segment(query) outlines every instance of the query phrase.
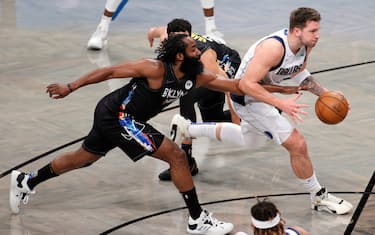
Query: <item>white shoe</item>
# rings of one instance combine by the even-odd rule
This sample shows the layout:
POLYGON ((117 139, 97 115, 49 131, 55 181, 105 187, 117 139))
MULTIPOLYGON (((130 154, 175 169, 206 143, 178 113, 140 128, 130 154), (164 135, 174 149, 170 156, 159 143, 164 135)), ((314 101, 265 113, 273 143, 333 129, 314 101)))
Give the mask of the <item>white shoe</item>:
POLYGON ((92 35, 88 42, 87 47, 88 49, 93 50, 101 50, 103 47, 107 45, 107 39, 108 29, 106 29, 100 25, 99 25, 96 30, 92 35))
POLYGON ((215 41, 222 44, 226 44, 225 40, 223 39, 224 35, 224 34, 219 31, 216 28, 209 31, 206 31, 206 33, 205 37, 206 37, 215 41))
POLYGON ((341 215, 341 214, 345 214, 351 211, 353 207, 352 204, 327 192, 326 188, 323 187, 320 191, 316 193, 316 195, 311 198, 312 205, 312 209, 314 210, 321 211, 325 211, 336 214, 341 215))
POLYGON ((22 200, 23 204, 27 204, 30 194, 35 194, 35 191, 30 190, 29 185, 28 187, 27 182, 30 177, 31 176, 25 173, 13 170, 11 174, 10 189, 9 199, 11 212, 15 214, 19 214, 19 209, 20 203, 22 200))
POLYGON ((177 145, 181 145, 182 141, 186 138, 190 138, 190 136, 188 130, 189 125, 190 127, 191 121, 187 119, 178 114, 175 114, 172 119, 171 121, 170 128, 170 137, 177 145))
POLYGON ((212 214, 205 210, 204 209, 201 213, 200 217, 198 219, 194 220, 189 216, 188 226, 187 227, 187 232, 191 234, 196 234, 215 235, 224 235, 231 232, 233 228, 234 227, 232 223, 223 222, 216 219, 216 218, 212 217, 212 214))

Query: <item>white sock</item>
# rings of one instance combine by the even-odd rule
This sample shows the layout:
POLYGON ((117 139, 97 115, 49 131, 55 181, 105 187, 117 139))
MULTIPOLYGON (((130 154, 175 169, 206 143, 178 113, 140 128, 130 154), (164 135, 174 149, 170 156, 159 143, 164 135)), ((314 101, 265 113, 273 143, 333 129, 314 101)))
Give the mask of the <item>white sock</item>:
POLYGON ((210 17, 205 17, 205 21, 206 33, 208 33, 212 31, 216 30, 215 16, 208 16, 210 17))
POLYGON ((311 195, 314 195, 322 188, 317 179, 317 178, 314 171, 313 173, 314 174, 310 177, 306 179, 300 179, 301 183, 302 181, 303 186, 306 191, 310 192, 311 195))
POLYGON ((112 17, 107 17, 109 16, 102 15, 101 20, 99 24, 99 25, 101 28, 102 29, 108 31, 110 22, 111 22, 112 17))

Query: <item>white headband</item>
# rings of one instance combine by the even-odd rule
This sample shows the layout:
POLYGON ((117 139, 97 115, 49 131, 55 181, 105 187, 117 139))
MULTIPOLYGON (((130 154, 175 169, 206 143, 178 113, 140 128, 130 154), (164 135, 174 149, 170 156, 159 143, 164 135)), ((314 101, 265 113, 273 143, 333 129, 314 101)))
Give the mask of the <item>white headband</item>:
POLYGON ((254 227, 261 229, 268 229, 273 227, 279 224, 280 220, 280 217, 278 212, 277 215, 271 220, 266 221, 262 221, 255 219, 252 215, 251 217, 252 225, 253 223, 254 227))

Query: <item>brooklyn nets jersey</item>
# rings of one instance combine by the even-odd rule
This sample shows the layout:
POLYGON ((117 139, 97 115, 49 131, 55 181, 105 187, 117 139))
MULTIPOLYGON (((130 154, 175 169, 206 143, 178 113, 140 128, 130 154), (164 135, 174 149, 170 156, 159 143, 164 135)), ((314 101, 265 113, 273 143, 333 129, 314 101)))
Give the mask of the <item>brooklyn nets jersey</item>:
POLYGON ((148 85, 146 78, 133 78, 129 83, 107 95, 102 100, 102 104, 117 117, 120 111, 127 115, 131 115, 134 119, 145 122, 156 115, 165 107, 186 94, 196 85, 196 77, 192 78, 187 76, 179 80, 176 78, 171 64, 164 63, 165 70, 165 74, 162 87, 159 89, 151 89, 148 85))

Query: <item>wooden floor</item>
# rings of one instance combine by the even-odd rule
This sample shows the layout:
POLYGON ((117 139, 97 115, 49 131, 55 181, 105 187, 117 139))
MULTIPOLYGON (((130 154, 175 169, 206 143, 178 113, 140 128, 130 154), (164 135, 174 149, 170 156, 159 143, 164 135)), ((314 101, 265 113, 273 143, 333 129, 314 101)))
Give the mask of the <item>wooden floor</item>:
MULTIPOLYGON (((67 83, 98 67, 133 59, 155 56, 146 39, 147 29, 152 26, 163 25, 173 18, 182 17, 191 21, 196 32, 204 32, 203 16, 199 1, 140 0, 130 1, 123 12, 111 26, 108 49, 101 52, 90 52, 84 47, 100 19, 105 1, 74 0, 64 1, 24 1, 0 0, 0 172, 4 172, 34 157, 86 135, 91 127, 94 107, 99 99, 120 84, 107 82, 83 88, 62 100, 51 100, 45 93, 45 86, 53 82, 67 83)), ((114 150, 91 167, 74 171, 38 186, 36 193, 18 215, 11 215, 8 204, 9 176, 0 178, 0 234, 97 234, 104 233, 133 235, 148 234, 186 234, 187 213, 181 196, 171 182, 160 182, 156 176, 168 166, 164 163, 148 157, 134 164, 120 150, 114 150)), ((201 203, 218 218, 235 224, 234 232, 243 231, 250 233, 249 209, 256 201, 254 197, 268 195, 280 208, 289 225, 300 225, 315 235, 343 235, 354 213, 338 216, 322 212, 311 211, 309 198, 291 171, 287 152, 280 147, 272 144, 255 151, 236 147, 201 138, 194 141, 193 154, 197 159, 200 172, 194 179, 201 203)), ((315 97, 307 92, 300 100, 312 105, 308 108, 309 116, 298 127, 307 139, 309 151, 320 183, 339 196, 351 202, 357 208, 375 168, 374 148, 375 112, 375 64, 369 64, 316 73, 315 77, 327 88, 342 91, 351 102, 351 111, 345 121, 338 125, 329 126, 321 123, 314 114, 315 97)), ((303 3, 320 11, 322 15, 320 42, 311 54, 309 71, 318 71, 375 60, 375 1, 329 1, 317 0, 303 3)), ((243 54, 256 39, 288 25, 289 12, 300 5, 302 1, 238 1, 216 1, 216 21, 228 44, 243 54)), ((375 199, 371 193, 352 234, 375 235, 375 199)), ((78 148, 80 142, 21 167, 23 171, 35 170, 46 164, 61 152, 78 148)), ((150 121, 155 127, 167 133, 170 118, 179 111, 175 109, 163 113, 150 121)))

